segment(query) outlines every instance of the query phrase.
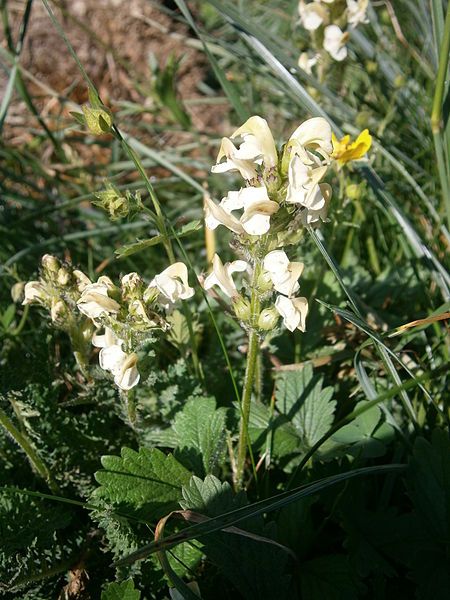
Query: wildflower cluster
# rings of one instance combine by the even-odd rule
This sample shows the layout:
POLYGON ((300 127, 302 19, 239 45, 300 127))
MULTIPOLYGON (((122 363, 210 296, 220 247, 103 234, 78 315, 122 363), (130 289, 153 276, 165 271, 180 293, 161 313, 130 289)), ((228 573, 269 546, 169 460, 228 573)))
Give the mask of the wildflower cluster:
POLYGON ((300 56, 298 65, 310 75, 313 67, 320 61, 323 50, 336 61, 343 61, 347 56, 347 42, 349 38, 349 28, 356 28, 359 24, 368 22, 367 16, 368 0, 300 0, 298 7, 301 25, 310 32, 312 46, 315 51, 314 55, 304 51, 300 56))
POLYGON ((211 168, 214 173, 238 171, 247 184, 239 190, 229 192, 218 205, 207 197, 205 208, 205 223, 210 230, 222 225, 234 233, 233 246, 240 258, 224 265, 218 254, 214 256, 212 273, 203 281, 206 290, 216 286, 232 300, 234 312, 247 330, 257 331, 260 336, 266 331, 274 329, 281 315, 285 327, 291 331, 298 329, 304 332, 308 305, 307 298, 295 296, 299 290, 298 280, 303 270, 303 263, 290 261, 283 247, 297 242, 305 225, 315 225, 326 219, 328 205, 331 197, 331 188, 323 180, 330 164, 332 149, 331 126, 324 118, 313 118, 306 121, 296 129, 279 155, 267 122, 259 116, 253 116, 229 138, 223 138, 216 165, 211 168), (242 273, 244 280, 239 292, 233 277, 237 273, 242 273))
POLYGON ((116 286, 108 276, 102 276, 94 283, 85 274, 67 265, 62 265, 54 256, 46 255, 42 259, 41 279, 26 283, 24 304, 37 303, 47 308, 56 327, 69 333, 78 363, 86 369, 90 345, 100 348, 99 357, 99 366, 113 375, 115 384, 122 390, 127 391, 139 383, 140 375, 137 365, 139 348, 146 342, 153 339, 156 331, 167 331, 170 327, 165 317, 170 313, 175 303, 193 296, 195 290, 189 286, 187 267, 181 262, 174 263, 157 276, 147 285, 137 273, 130 273, 122 277, 120 286, 116 286))

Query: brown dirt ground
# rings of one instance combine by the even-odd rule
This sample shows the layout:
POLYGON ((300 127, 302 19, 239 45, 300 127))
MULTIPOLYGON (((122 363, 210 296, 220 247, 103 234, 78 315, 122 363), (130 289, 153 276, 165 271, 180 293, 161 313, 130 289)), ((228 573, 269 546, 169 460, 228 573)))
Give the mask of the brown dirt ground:
MULTIPOLYGON (((56 0, 51 3, 57 16, 88 74, 97 87, 104 102, 114 107, 118 101, 130 101, 149 106, 154 102, 150 90, 149 54, 153 53, 161 67, 172 52, 182 60, 177 79, 178 92, 185 102, 203 97, 198 85, 206 78, 208 67, 202 53, 188 45, 193 35, 185 26, 164 13, 164 2, 145 0, 56 0)), ((76 65, 51 21, 42 3, 35 1, 20 61, 21 65, 39 81, 62 96, 79 103, 87 102, 86 87, 76 65)), ((20 146, 33 140, 33 128, 38 125, 22 101, 16 97, 9 108, 4 134, 9 143, 20 146)), ((226 127, 226 103, 222 105, 192 104, 186 106, 197 131, 221 133, 226 127)), ((61 126, 61 116, 68 117, 68 109, 38 84, 26 81, 37 107, 49 126, 55 129, 61 126)), ((15 40, 25 5, 24 0, 10 0, 7 6, 15 40)), ((142 117, 150 123, 164 123, 168 112, 157 111, 142 117)), ((167 134, 156 142, 172 145, 185 140, 185 136, 178 134, 167 134)), ((5 74, 0 71, 0 92, 6 84, 5 74)), ((142 140, 142 133, 139 139, 150 145, 155 145, 155 137, 142 140)), ((1 45, 6 46, 5 40, 0 40, 1 45)))

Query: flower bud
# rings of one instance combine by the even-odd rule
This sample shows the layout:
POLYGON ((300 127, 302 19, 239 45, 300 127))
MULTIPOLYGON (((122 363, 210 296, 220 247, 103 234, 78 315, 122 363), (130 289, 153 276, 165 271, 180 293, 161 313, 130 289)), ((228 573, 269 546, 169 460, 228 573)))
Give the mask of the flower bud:
POLYGON ((42 304, 50 298, 43 284, 39 281, 30 281, 25 284, 24 293, 24 299, 22 303, 24 305, 29 304, 35 302, 42 304))
POLYGON ((362 195, 362 186, 357 184, 351 184, 346 187, 346 194, 348 198, 355 201, 360 199, 362 195))
POLYGON ((68 285, 70 281, 70 273, 67 268, 63 267, 62 267, 58 270, 57 275, 57 282, 60 286, 64 287, 68 285))
POLYGON ((258 290, 262 293, 266 292, 272 289, 273 285, 270 273, 264 270, 260 274, 257 280, 257 286, 258 290))
POLYGON ((93 201, 93 204, 100 207, 108 213, 111 220, 115 220, 126 217, 129 213, 129 205, 128 198, 122 195, 116 187, 110 184, 108 184, 105 190, 98 192, 94 194, 98 201, 93 201))
POLYGON ((279 319, 279 315, 275 308, 271 307, 272 308, 267 308, 262 311, 261 312, 258 319, 258 327, 265 331, 269 331, 275 328, 279 319))
POLYGON ((141 277, 137 273, 133 272, 122 277, 121 283, 122 291, 122 298, 132 300, 142 297, 144 283, 141 277))
POLYGON ((233 308, 236 315, 239 320, 246 321, 250 319, 251 313, 251 309, 250 302, 246 299, 241 296, 236 296, 233 300, 233 308))
POLYGON ((91 284, 90 280, 82 271, 78 270, 74 270, 73 275, 76 281, 76 285, 78 290, 80 293, 84 290, 87 285, 91 284))
POLYGON ((46 254, 42 257, 41 262, 42 266, 45 271, 49 274, 54 273, 55 275, 58 271, 60 267, 60 261, 55 257, 49 254, 46 254))
POLYGON ((51 318, 53 323, 59 324, 63 324, 67 319, 68 314, 68 310, 66 305, 64 301, 60 299, 53 298, 51 306, 51 318))
POLYGON ((89 106, 83 105, 82 108, 86 124, 90 132, 95 135, 100 135, 110 130, 112 125, 112 117, 110 113, 104 108, 93 108, 89 106))
POLYGON ((13 302, 17 303, 22 301, 24 298, 24 294, 25 282, 17 282, 12 286, 11 291, 11 295, 13 302))

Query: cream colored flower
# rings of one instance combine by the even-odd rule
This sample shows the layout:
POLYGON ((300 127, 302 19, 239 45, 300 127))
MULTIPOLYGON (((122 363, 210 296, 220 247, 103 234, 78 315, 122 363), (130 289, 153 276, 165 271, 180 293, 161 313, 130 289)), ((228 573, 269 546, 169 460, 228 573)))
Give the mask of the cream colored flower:
POLYGON ((92 284, 91 280, 81 271, 79 270, 73 270, 73 275, 75 279, 77 284, 77 288, 79 292, 83 292, 83 291, 87 286, 92 284))
POLYGON ((108 296, 108 292, 114 289, 114 285, 108 277, 101 276, 97 282, 85 286, 77 303, 79 310, 88 317, 94 320, 104 315, 111 314, 116 314, 120 309, 120 304, 108 296))
POLYGON ((224 264, 222 262, 219 256, 215 253, 213 260, 213 270, 205 280, 203 286, 206 291, 217 284, 224 294, 231 298, 238 296, 237 289, 232 277, 233 273, 238 272, 243 272, 248 270, 249 266, 246 261, 238 260, 224 264))
POLYGON ((115 383, 122 391, 127 391, 137 385, 140 379, 140 375, 137 369, 137 355, 134 353, 128 354, 123 351, 120 345, 114 344, 112 345, 104 346, 99 353, 99 363, 101 368, 110 372, 113 374, 115 383))
POLYGON ((262 160, 265 168, 272 168, 277 165, 278 159, 275 143, 270 129, 266 120, 258 116, 252 116, 239 128, 232 134, 231 139, 238 137, 242 137, 243 141, 240 145, 236 155, 237 158, 257 162, 262 160))
POLYGON ((347 20, 350 26, 355 27, 361 23, 364 24, 369 22, 367 15, 369 0, 346 0, 347 6, 347 20))
POLYGON ((310 197, 316 194, 319 183, 327 171, 327 166, 322 166, 314 168, 305 164, 298 155, 294 155, 289 163, 288 174, 288 184, 286 202, 291 203, 300 204, 303 206, 308 207, 310 203, 310 197))
POLYGON ((336 25, 328 25, 324 31, 324 38, 323 47, 332 57, 335 61, 341 61, 345 59, 348 53, 347 50, 346 43, 348 39, 348 33, 344 32, 336 25))
POLYGON ((279 205, 269 199, 266 188, 262 186, 260 187, 250 187, 244 188, 239 191, 230 191, 228 195, 217 205, 208 197, 205 198, 205 220, 206 226, 210 229, 214 229, 220 225, 224 225, 232 231, 238 234, 247 233, 251 235, 262 235, 268 232, 270 228, 270 216, 279 210, 279 205), (239 220, 232 213, 233 211, 245 209, 239 220))
POLYGON ((111 328, 106 326, 104 329, 104 334, 100 335, 96 333, 92 336, 92 344, 98 348, 102 348, 114 345, 120 345, 124 342, 116 336, 111 328))
POLYGON ((325 221, 327 217, 329 203, 332 195, 332 189, 330 185, 325 183, 322 183, 317 186, 314 194, 309 197, 309 201, 305 211, 301 212, 302 222, 305 225, 313 225, 320 221, 325 221))
POLYGON ((259 165, 253 160, 239 158, 238 154, 238 150, 229 138, 223 138, 222 143, 217 158, 216 165, 212 166, 211 171, 214 173, 221 173, 229 171, 239 171, 242 177, 248 181, 250 181, 257 178, 257 172, 256 167, 259 165), (227 159, 223 162, 221 162, 223 158, 227 159))
POLYGON ((286 254, 283 250, 276 250, 267 254, 263 262, 264 269, 269 273, 275 290, 284 295, 290 296, 298 291, 299 287, 298 280, 304 268, 304 264, 300 262, 290 262, 286 254))
POLYGON ((304 164, 316 166, 322 164, 317 154, 321 155, 328 163, 329 157, 333 150, 332 141, 332 133, 330 123, 325 119, 321 117, 314 117, 303 122, 292 134, 288 142, 287 147, 290 152, 299 156, 304 164), (314 151, 316 154, 310 151, 314 151))
POLYGON ((322 25, 329 23, 329 13, 327 8, 320 1, 314 1, 306 4, 304 0, 300 0, 298 7, 299 14, 301 23, 304 28, 309 31, 315 31, 322 25))
POLYGON ((67 307, 64 301, 56 298, 52 298, 50 314, 51 314, 51 318, 53 323, 64 323, 65 320, 67 320, 68 312, 67 307))
POLYGON ((188 277, 188 271, 186 265, 181 262, 176 262, 154 277, 150 283, 144 295, 144 300, 153 287, 157 289, 163 298, 168 300, 172 304, 179 300, 191 298, 195 292, 193 288, 189 286, 188 277))
POLYGON ((308 303, 306 297, 293 298, 289 298, 279 295, 275 303, 275 307, 283 319, 283 323, 288 330, 292 332, 296 329, 298 329, 303 332, 305 331, 306 323, 306 318, 308 311, 308 303))
POLYGON ((36 302, 42 304, 50 299, 50 297, 43 284, 39 281, 30 281, 25 284, 24 291, 24 299, 22 303, 24 305, 36 302))
POLYGON ((299 68, 306 72, 308 75, 312 75, 312 68, 316 65, 318 61, 319 55, 315 55, 311 57, 309 56, 308 52, 302 52, 299 57, 298 64, 299 68))

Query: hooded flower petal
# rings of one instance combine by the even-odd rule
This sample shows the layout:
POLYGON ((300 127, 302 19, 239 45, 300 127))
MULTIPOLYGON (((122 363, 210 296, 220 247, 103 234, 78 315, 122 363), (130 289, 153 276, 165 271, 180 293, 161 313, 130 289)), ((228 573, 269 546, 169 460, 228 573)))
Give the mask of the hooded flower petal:
POLYGON ((99 363, 101 368, 110 372, 113 374, 115 384, 121 389, 126 391, 138 384, 140 376, 136 366, 137 362, 137 355, 134 353, 129 354, 125 353, 119 345, 110 345, 102 348, 99 355, 99 363))
POLYGON ((120 309, 120 305, 113 299, 108 296, 108 291, 114 287, 110 279, 106 277, 100 277, 97 283, 93 283, 86 286, 83 290, 77 304, 80 311, 81 312, 90 318, 94 320, 105 314, 116 314, 120 309))
POLYGON ((328 23, 329 19, 329 14, 327 9, 320 1, 316 1, 306 4, 304 0, 300 0, 298 7, 301 23, 304 28, 309 31, 315 31, 322 25, 328 23))
POLYGON ((22 303, 24 305, 36 302, 41 304, 45 301, 50 299, 49 295, 44 286, 40 281, 30 281, 25 284, 24 293, 24 299, 22 303))
POLYGON ((156 287, 160 293, 172 303, 174 303, 179 299, 184 300, 192 297, 195 292, 193 288, 189 286, 188 277, 188 271, 186 265, 181 262, 176 262, 154 277, 154 279, 149 283, 149 288, 156 287))
POLYGON ((369 0, 346 0, 347 6, 347 20, 350 26, 355 27, 361 23, 368 23, 367 12, 369 0))
POLYGON ((286 198, 286 202, 290 203, 299 204, 309 208, 313 197, 320 191, 318 183, 326 173, 327 167, 323 166, 313 168, 308 165, 305 165, 298 155, 294 155, 289 164, 288 171, 288 185, 286 198))
MULTIPOLYGON (((215 230, 219 225, 223 225, 232 231, 237 234, 241 234, 244 232, 244 228, 237 218, 232 215, 230 211, 235 209, 235 207, 225 203, 226 198, 217 206, 208 196, 205 196, 205 223, 208 229, 215 230)), ((238 194, 238 192, 230 192, 230 194, 238 194)))
POLYGON ((283 250, 276 250, 267 254, 264 260, 264 268, 270 275, 275 290, 284 295, 289 296, 298 291, 299 287, 298 280, 304 268, 304 264, 300 262, 290 262, 287 256, 283 250))
POLYGON ((278 158, 275 143, 271 132, 266 120, 258 116, 252 116, 239 128, 232 134, 231 139, 241 136, 244 140, 236 154, 237 158, 256 161, 261 158, 266 168, 274 168, 277 164, 278 158))
POLYGON ((216 163, 218 163, 211 168, 212 173, 221 173, 235 170, 239 171, 242 177, 248 181, 258 178, 256 168, 257 164, 254 160, 240 158, 242 157, 237 156, 238 150, 229 138, 223 138, 216 163), (226 158, 225 162, 220 162, 224 157, 226 158))
POLYGON ((108 347, 114 345, 120 345, 124 342, 118 338, 116 336, 113 331, 110 327, 104 327, 104 335, 94 334, 92 338, 92 343, 95 347, 99 348, 103 348, 108 347))
POLYGON ((270 216, 279 210, 279 204, 269 199, 266 188, 263 186, 261 187, 250 187, 244 188, 240 191, 239 196, 243 204, 244 212, 240 220, 245 231, 251 235, 262 235, 268 232, 270 228, 270 216))
POLYGON ((343 32, 337 25, 328 25, 324 31, 324 38, 323 47, 332 57, 335 61, 343 61, 347 56, 347 50, 346 43, 348 39, 348 34, 343 32))
POLYGON ((332 187, 328 184, 319 184, 316 188, 314 193, 309 198, 309 202, 306 210, 301 213, 302 223, 306 225, 313 225, 319 222, 320 220, 325 221, 327 217, 328 207, 332 193, 332 187))
POLYGON ((283 319, 283 323, 288 330, 291 331, 298 329, 303 332, 305 331, 306 318, 308 311, 308 303, 306 297, 293 298, 289 298, 279 295, 275 303, 275 307, 283 319))
MULTIPOLYGON (((333 149, 331 139, 332 133, 330 123, 325 119, 321 117, 314 117, 303 122, 292 134, 288 144, 291 144, 294 151, 300 154, 297 149, 298 145, 306 150, 314 150, 325 156, 330 155, 333 149)), ((310 154, 308 153, 309 162, 316 163, 310 154)))
POLYGON ((306 72, 308 75, 312 75, 312 68, 317 64, 318 60, 318 55, 315 55, 311 58, 307 52, 302 52, 299 57, 297 65, 298 64, 299 68, 306 72))
POLYGON ((238 294, 235 284, 232 278, 232 274, 236 272, 242 272, 247 270, 249 266, 246 261, 239 260, 229 263, 223 264, 219 256, 215 253, 213 260, 213 271, 205 280, 203 286, 205 290, 211 289, 214 285, 218 285, 223 292, 230 298, 236 297, 238 294))

